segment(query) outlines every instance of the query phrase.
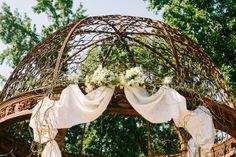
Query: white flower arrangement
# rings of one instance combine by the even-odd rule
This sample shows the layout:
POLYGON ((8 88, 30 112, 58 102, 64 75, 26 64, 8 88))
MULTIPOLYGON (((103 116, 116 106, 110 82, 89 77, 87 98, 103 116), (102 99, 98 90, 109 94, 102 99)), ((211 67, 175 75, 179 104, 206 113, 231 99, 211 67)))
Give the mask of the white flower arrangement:
POLYGON ((121 87, 124 86, 132 86, 134 87, 141 86, 145 83, 145 79, 147 78, 145 74, 144 73, 144 72, 141 67, 136 67, 126 70, 125 74, 120 74, 120 83, 121 87))
POLYGON ((121 74, 115 73, 100 65, 98 67, 91 76, 86 76, 85 80, 86 92, 88 92, 92 90, 96 87, 101 86, 118 86, 122 88, 124 86, 142 86, 144 83, 146 77, 141 67, 136 67, 125 71, 125 73, 119 73, 121 74))
MULTIPOLYGON (((128 68, 125 72, 117 73, 116 73, 110 70, 105 67, 102 67, 102 65, 99 65, 92 75, 88 75, 85 77, 85 81, 86 91, 87 93, 91 91, 97 87, 103 86, 112 87, 118 87, 122 88, 125 86, 139 87, 141 86, 145 88, 145 81, 147 81, 147 77, 141 67, 136 67, 129 69, 128 68)), ((74 73, 73 73, 67 78, 71 81, 75 83, 77 83, 80 77, 78 72, 74 73)), ((165 77, 162 83, 166 85, 170 84, 172 80, 172 77, 165 77)))
POLYGON ((98 67, 91 76, 89 76, 87 75, 85 79, 86 92, 88 92, 95 88, 97 86, 115 86, 118 82, 117 76, 119 76, 115 73, 114 73, 106 68, 101 66, 100 64, 98 67))

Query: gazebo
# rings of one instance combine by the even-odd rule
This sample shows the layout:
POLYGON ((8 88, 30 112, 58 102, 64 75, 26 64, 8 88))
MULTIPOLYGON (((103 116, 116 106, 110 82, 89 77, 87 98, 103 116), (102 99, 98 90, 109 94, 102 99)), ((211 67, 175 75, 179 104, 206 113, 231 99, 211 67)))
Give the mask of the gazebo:
MULTIPOLYGON (((86 88, 85 79, 86 74, 91 73, 96 69, 99 64, 105 67, 111 66, 126 69, 129 67, 142 66, 149 75, 150 83, 145 85, 149 91, 157 89, 162 85, 162 80, 167 76, 172 76, 172 81, 167 85, 177 91, 186 98, 188 110, 193 110, 200 106, 205 106, 211 113, 214 123, 215 128, 220 130, 228 134, 232 137, 221 144, 216 145, 212 150, 212 154, 219 152, 231 153, 235 146, 236 130, 236 112, 233 96, 222 75, 219 70, 206 53, 191 39, 176 29, 169 26, 163 22, 141 17, 114 15, 102 16, 89 17, 79 21, 74 22, 64 27, 50 35, 31 50, 22 60, 12 73, 0 94, 0 151, 9 151, 10 144, 13 139, 5 137, 4 130, 7 127, 30 118, 33 109, 39 101, 48 96, 56 101, 59 98, 62 91, 71 83, 70 76, 79 70, 83 71, 81 78, 77 83, 84 93, 86 88), (10 143, 7 145, 3 146, 3 143, 10 143)), ((116 88, 114 94, 105 112, 112 114, 123 114, 139 116, 139 114, 130 104, 125 97, 122 89, 116 88)), ((189 136, 184 129, 176 128, 182 145, 180 154, 186 151, 186 142, 189 136)), ((66 129, 60 129, 56 139, 60 148, 63 149, 63 142, 66 129)), ((25 154, 24 150, 17 149, 19 154, 25 154)), ((73 156, 69 154, 63 154, 63 156, 73 156)), ((19 141, 19 145, 22 145, 23 141, 19 141)), ((219 157, 225 154, 218 153, 219 157)), ((149 140, 149 144, 151 139, 149 134, 149 140)), ((149 151, 149 157, 152 153, 149 151)))

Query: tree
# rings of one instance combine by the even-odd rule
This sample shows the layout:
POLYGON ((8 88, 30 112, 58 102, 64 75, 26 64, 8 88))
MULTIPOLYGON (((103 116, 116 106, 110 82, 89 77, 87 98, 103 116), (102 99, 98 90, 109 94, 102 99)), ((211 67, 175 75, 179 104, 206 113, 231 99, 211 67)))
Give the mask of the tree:
POLYGON ((85 17, 85 10, 81 4, 74 13, 72 10, 73 4, 73 0, 53 0, 55 1, 47 0, 37 0, 37 4, 33 8, 34 12, 39 14, 45 12, 48 18, 51 23, 48 27, 43 26, 42 30, 42 34, 37 34, 35 25, 32 25, 31 19, 27 15, 21 16, 17 10, 17 8, 13 13, 9 6, 4 2, 1 9, 0 20, 1 21, 0 28, 0 39, 6 44, 10 46, 7 48, 0 54, 0 64, 4 64, 3 63, 5 59, 10 67, 14 68, 25 55, 26 55, 28 51, 44 38, 53 32, 67 24, 73 21, 81 19, 85 17))
POLYGON ((149 9, 153 10, 157 12, 163 9, 163 18, 165 22, 171 25, 176 27, 189 36, 195 40, 210 56, 219 68, 228 82, 234 93, 234 96, 236 96, 236 59, 235 60, 236 52, 236 17, 235 19, 236 11, 236 5, 235 1, 231 0, 200 0, 196 1, 192 0, 146 0, 149 4, 149 9))
POLYGON ((22 58, 24 56, 25 56, 28 51, 29 50, 40 41, 40 37, 36 32, 36 28, 34 24, 32 27, 31 20, 27 15, 21 16, 17 10, 15 10, 13 14, 10 9, 10 8, 7 4, 3 3, 1 10, 0 19, 1 23, 0 28, 0 37, 1 39, 4 43, 9 45, 9 48, 6 48, 0 55, 0 64, 3 64, 4 60, 7 60, 7 63, 13 68, 17 65, 22 58))
POLYGON ((73 21, 85 18, 86 16, 83 14, 87 11, 83 8, 83 6, 80 2, 80 5, 74 13, 72 10, 73 4, 73 0, 37 0, 37 2, 36 6, 33 7, 34 12, 39 14, 40 13, 46 13, 49 19, 52 24, 51 25, 46 27, 44 25, 42 30, 44 37, 48 35, 62 27, 72 22, 73 21))

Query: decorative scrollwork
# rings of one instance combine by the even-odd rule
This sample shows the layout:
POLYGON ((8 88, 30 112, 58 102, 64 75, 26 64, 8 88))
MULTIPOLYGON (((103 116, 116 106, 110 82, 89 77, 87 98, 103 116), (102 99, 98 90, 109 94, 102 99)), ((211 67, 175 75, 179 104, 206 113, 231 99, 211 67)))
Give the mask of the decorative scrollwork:
MULTIPOLYGON (((155 68, 165 67, 170 70, 174 70, 177 79, 176 84, 194 90, 199 93, 215 100, 220 101, 229 106, 233 107, 233 98, 221 74, 209 57, 195 42, 188 37, 184 35, 179 31, 161 22, 146 18, 128 16, 112 15, 110 16, 102 16, 90 17, 71 24, 57 31, 48 37, 31 50, 14 71, 8 80, 0 96, 0 101, 4 101, 21 93, 40 88, 53 86, 56 83, 52 81, 54 72, 60 77, 75 71, 75 67, 83 63, 90 52, 99 47, 103 46, 104 49, 107 49, 107 55, 109 55, 109 51, 117 46, 113 44, 116 41, 120 41, 124 48, 134 56, 137 49, 146 53, 152 53, 156 54, 157 64, 155 68), (56 69, 56 62, 60 63, 56 69), (61 53, 61 58, 59 57, 61 53)), ((134 60, 135 56, 131 57, 131 62, 139 62, 134 60)))

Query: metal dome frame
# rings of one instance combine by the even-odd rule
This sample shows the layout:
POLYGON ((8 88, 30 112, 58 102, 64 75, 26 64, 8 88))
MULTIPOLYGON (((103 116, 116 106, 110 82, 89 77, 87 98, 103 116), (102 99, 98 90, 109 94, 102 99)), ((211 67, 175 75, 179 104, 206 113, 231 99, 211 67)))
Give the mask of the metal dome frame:
MULTIPOLYGON (((37 45, 26 55, 15 69, 7 81, 0 95, 0 130, 16 122, 29 118, 32 108, 44 97, 49 94, 59 94, 69 84, 66 80, 66 76, 76 70, 74 65, 79 65, 85 61, 87 57, 83 57, 90 53, 94 48, 104 46, 106 50, 103 60, 105 62, 111 51, 116 46, 114 42, 119 41, 125 49, 130 54, 128 61, 132 64, 136 64, 135 52, 135 48, 139 48, 146 52, 155 54, 161 65, 173 70, 176 79, 175 84, 184 88, 175 88, 188 99, 199 98, 198 103, 207 107, 211 112, 213 116, 216 128, 226 132, 236 139, 236 112, 233 97, 222 75, 216 66, 204 51, 191 39, 176 29, 169 26, 163 22, 141 17, 114 15, 108 16, 101 16, 89 17, 79 21, 74 22, 62 28, 49 36, 37 45), (61 69, 66 68, 66 73, 61 69), (204 88, 208 91, 201 92, 204 88)), ((115 102, 118 104, 122 101, 128 103, 128 101, 118 99, 113 99, 107 110, 109 113, 128 114, 138 115, 130 106, 125 108, 118 106, 111 105, 115 102)), ((187 105, 192 108, 191 104, 187 105)))

